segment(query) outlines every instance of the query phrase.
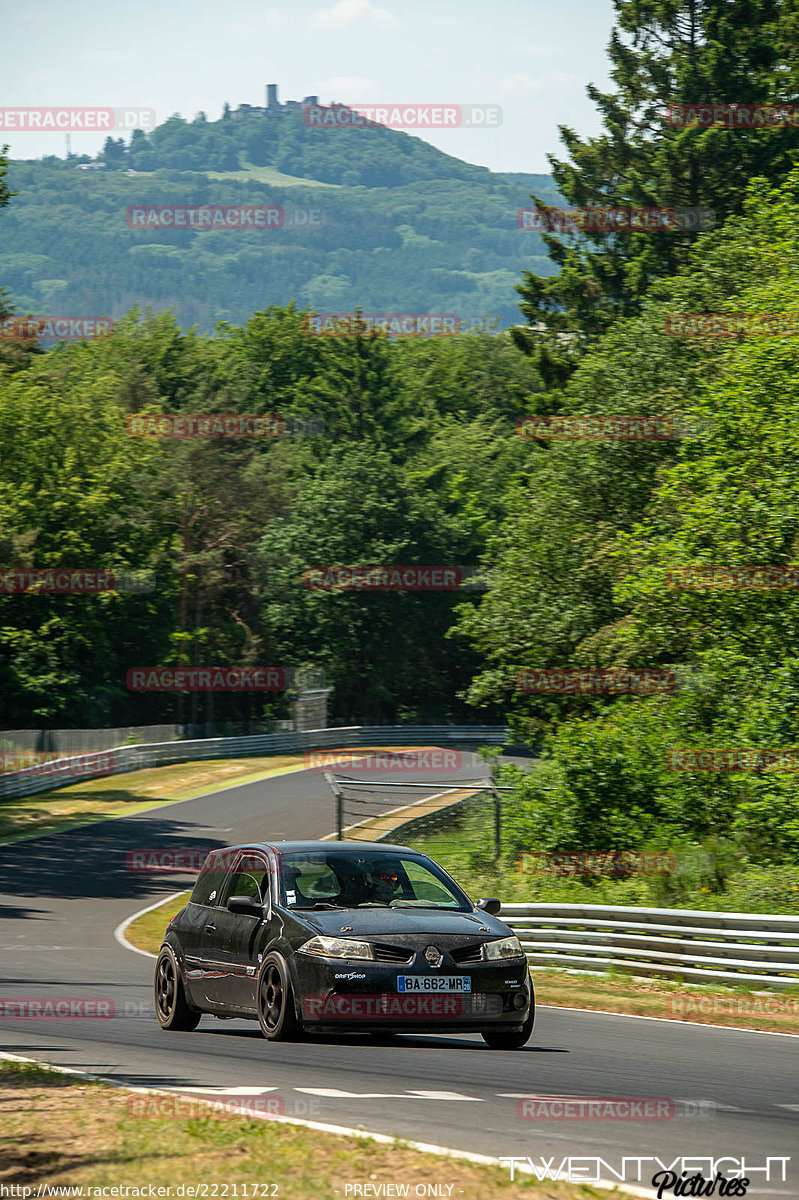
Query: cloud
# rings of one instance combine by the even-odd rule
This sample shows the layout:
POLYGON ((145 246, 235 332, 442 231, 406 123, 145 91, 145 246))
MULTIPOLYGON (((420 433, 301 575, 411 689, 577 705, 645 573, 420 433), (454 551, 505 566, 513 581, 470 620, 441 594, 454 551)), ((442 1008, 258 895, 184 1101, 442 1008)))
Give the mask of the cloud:
POLYGON ((358 24, 371 24, 381 28, 394 28, 401 23, 389 10, 382 8, 368 0, 338 0, 331 7, 319 10, 311 16, 311 26, 316 29, 335 30, 358 24))

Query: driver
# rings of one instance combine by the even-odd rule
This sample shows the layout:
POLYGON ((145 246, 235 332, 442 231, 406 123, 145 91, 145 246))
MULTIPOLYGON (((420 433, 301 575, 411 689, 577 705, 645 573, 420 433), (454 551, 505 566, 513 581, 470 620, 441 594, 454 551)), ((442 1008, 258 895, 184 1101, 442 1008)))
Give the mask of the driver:
POLYGON ((399 895, 399 877, 397 873, 389 868, 382 868, 378 866, 364 876, 365 890, 370 901, 377 903, 388 905, 399 895))

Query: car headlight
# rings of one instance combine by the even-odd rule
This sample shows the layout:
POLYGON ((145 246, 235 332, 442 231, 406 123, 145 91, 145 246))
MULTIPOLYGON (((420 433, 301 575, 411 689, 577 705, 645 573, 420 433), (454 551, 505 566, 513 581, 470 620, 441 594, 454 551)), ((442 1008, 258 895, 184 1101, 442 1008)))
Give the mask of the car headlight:
POLYGON ((484 957, 488 960, 497 960, 511 958, 524 957, 524 952, 517 936, 512 936, 506 938, 484 943, 484 957))
POLYGON ((320 935, 314 937, 305 943, 299 948, 298 953, 341 959, 374 959, 372 947, 369 943, 346 938, 337 938, 320 935))

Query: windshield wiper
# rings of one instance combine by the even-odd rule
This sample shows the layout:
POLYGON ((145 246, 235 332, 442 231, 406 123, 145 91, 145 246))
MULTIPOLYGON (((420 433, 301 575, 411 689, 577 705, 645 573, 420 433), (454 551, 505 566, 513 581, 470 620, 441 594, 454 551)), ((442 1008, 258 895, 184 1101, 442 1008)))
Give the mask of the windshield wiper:
POLYGON ((309 911, 317 909, 341 909, 343 906, 324 901, 317 901, 310 905, 293 905, 291 906, 293 910, 309 911))

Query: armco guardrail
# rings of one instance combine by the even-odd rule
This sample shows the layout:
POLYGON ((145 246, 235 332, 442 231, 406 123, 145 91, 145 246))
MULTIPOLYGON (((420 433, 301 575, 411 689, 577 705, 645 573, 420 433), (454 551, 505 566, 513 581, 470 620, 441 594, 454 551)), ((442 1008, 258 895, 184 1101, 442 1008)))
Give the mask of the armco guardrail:
POLYGON ((569 904, 508 904, 503 904, 501 916, 517 932, 531 965, 600 972, 610 967, 635 974, 680 977, 686 981, 722 980, 729 984, 763 983, 772 988, 799 987, 799 917, 747 913, 569 904))
POLYGON ((460 744, 503 745, 508 741, 507 730, 500 726, 416 726, 407 725, 334 728, 243 737, 191 740, 122 747, 112 750, 53 760, 23 770, 0 774, 0 798, 21 796, 70 785, 84 780, 187 761, 280 753, 294 753, 311 749, 390 745, 456 745, 460 744))

